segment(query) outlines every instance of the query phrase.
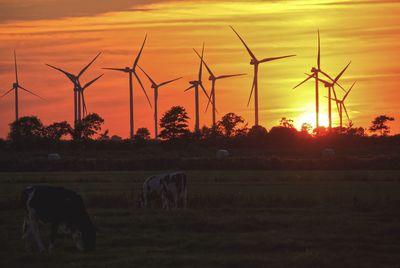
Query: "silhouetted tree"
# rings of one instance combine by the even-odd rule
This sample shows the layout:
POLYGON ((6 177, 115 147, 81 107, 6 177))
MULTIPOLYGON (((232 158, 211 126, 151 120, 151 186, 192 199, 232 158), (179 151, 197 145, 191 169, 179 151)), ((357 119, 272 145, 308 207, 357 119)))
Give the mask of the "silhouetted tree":
POLYGON ((235 136, 237 135, 239 130, 238 125, 242 124, 244 123, 244 119, 240 116, 235 114, 236 113, 228 113, 222 117, 220 121, 217 122, 217 126, 226 137, 230 137, 235 136))
POLYGON ((174 106, 164 114, 160 121, 160 126, 162 130, 159 135, 160 138, 169 140, 179 138, 189 134, 190 132, 188 128, 188 120, 189 118, 186 111, 184 107, 180 106, 174 106))
POLYGON ((385 115, 379 115, 381 116, 377 116, 372 122, 372 124, 368 131, 370 131, 374 133, 379 131, 381 136, 385 136, 390 133, 390 127, 386 124, 390 121, 394 121, 395 120, 394 117, 390 117, 385 115))
POLYGON ((135 137, 136 139, 145 140, 149 140, 150 138, 150 131, 146 128, 140 128, 138 129, 137 129, 135 137))
POLYGON ((104 132, 99 134, 99 136, 98 140, 103 141, 111 140, 110 139, 109 135, 109 131, 107 128, 104 132))
POLYGON ((71 127, 66 121, 61 121, 63 122, 56 122, 45 127, 43 131, 43 136, 48 139, 51 140, 56 141, 60 141, 62 137, 72 134, 73 131, 71 127))
POLYGON ((313 133, 315 137, 319 137, 324 136, 328 134, 328 129, 326 127, 322 126, 321 126, 317 128, 315 128, 313 129, 313 133))
POLYGON ((306 133, 310 133, 312 131, 312 127, 311 124, 307 123, 303 123, 301 127, 301 132, 306 133))
POLYGON ((77 124, 76 129, 74 129, 73 134, 73 138, 76 140, 80 140, 82 139, 87 140, 92 139, 93 136, 97 135, 101 128, 104 123, 104 119, 101 117, 96 113, 91 113, 84 117, 81 121, 81 122, 77 124))
POLYGON ((280 121, 280 126, 286 128, 294 128, 293 121, 292 119, 289 119, 285 117, 282 117, 280 121))
POLYGON ((254 126, 249 130, 247 135, 252 139, 257 139, 255 140, 261 139, 267 137, 268 133, 267 129, 260 125, 256 126, 254 126))
POLYGON ((34 116, 26 116, 18 119, 10 124, 10 131, 8 136, 11 141, 15 143, 28 142, 26 143, 32 142, 41 138, 43 138, 43 133, 44 127, 41 121, 38 117, 34 116))

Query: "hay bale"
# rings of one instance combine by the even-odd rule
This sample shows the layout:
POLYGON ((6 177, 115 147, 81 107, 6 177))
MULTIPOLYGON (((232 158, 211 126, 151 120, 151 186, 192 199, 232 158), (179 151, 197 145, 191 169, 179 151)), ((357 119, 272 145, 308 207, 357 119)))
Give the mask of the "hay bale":
POLYGON ((217 151, 216 155, 217 159, 221 159, 220 160, 229 158, 230 156, 230 155, 229 151, 224 149, 221 149, 217 151))

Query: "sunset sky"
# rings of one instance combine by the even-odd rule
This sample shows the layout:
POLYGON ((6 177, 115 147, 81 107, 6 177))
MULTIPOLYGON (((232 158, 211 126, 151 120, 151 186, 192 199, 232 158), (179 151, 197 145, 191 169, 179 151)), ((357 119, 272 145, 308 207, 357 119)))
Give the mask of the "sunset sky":
MULTIPOLYGON (((2 94, 11 88, 14 81, 13 50, 17 52, 20 84, 47 99, 48 103, 24 92, 20 92, 20 116, 37 115, 45 124, 67 120, 72 124, 73 114, 73 94, 72 85, 64 75, 49 68, 44 63, 55 65, 76 74, 99 52, 104 52, 80 80, 84 83, 103 73, 103 77, 88 89, 85 96, 89 112, 96 112, 104 118, 111 135, 118 135, 126 138, 129 134, 129 105, 128 76, 123 73, 107 71, 100 68, 131 66, 146 33, 148 37, 140 63, 155 80, 160 82, 182 76, 180 81, 159 90, 159 118, 172 105, 183 105, 191 118, 191 129, 194 123, 194 92, 184 92, 189 82, 195 78, 199 61, 192 48, 200 49, 202 42, 206 42, 205 59, 216 74, 247 73, 247 76, 217 81, 217 118, 231 111, 243 116, 250 126, 254 124, 254 101, 247 108, 247 104, 252 82, 252 69, 249 56, 239 40, 228 26, 232 25, 241 34, 258 58, 296 54, 296 57, 261 64, 259 75, 260 124, 268 128, 278 124, 281 117, 290 117, 298 128, 304 122, 315 124, 315 100, 314 83, 310 81, 297 89, 292 89, 316 63, 317 43, 317 28, 321 31, 322 68, 334 77, 351 60, 351 65, 340 81, 347 88, 356 80, 356 85, 347 100, 346 105, 355 126, 368 127, 375 116, 385 114, 396 117, 396 121, 390 125, 393 133, 400 133, 400 5, 399 1, 371 0, 349 1, 344 0, 230 1, 211 0, 193 1, 143 0, 130 1, 88 0, 84 1, 70 0, 0 0, 0 88, 2 94)), ((135 128, 146 127, 153 133, 153 113, 137 83, 135 83, 135 128)), ((14 94, 9 94, 0 100, 0 137, 6 137, 10 122, 14 120, 14 94)), ((321 85, 321 123, 327 125, 327 90, 321 85)), ((211 112, 204 113, 206 102, 202 94, 200 125, 211 125, 211 112)), ((140 76, 152 101, 153 93, 145 76, 140 76)), ((334 125, 338 123, 337 111, 334 107, 334 125)), ((208 75, 204 75, 206 86, 209 90, 208 75)))

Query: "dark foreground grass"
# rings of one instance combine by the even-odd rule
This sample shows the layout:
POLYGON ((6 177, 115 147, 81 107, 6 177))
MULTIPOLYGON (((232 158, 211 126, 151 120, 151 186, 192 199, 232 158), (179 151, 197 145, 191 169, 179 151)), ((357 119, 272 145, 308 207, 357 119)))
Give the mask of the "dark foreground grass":
MULTIPOLYGON (((189 209, 182 211, 165 211, 136 209, 135 202, 141 183, 151 172, 76 173, 0 173, 0 267, 399 267, 400 259, 400 171, 305 172, 219 171, 188 172, 189 182, 189 209), (19 193, 25 186, 38 183, 60 185, 73 189, 82 194, 92 217, 99 230, 97 248, 95 252, 84 254, 76 251, 70 239, 60 239, 54 255, 30 255, 25 253, 21 236, 22 210, 19 203, 19 193)), ((43 228, 44 237, 49 229, 43 228)))

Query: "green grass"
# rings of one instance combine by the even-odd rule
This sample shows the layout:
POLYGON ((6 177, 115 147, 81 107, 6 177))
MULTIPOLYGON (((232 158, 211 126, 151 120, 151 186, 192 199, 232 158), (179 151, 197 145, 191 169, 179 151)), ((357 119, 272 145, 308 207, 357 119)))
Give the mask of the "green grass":
MULTIPOLYGON (((350 171, 346 172, 312 171, 187 171, 189 182, 189 209, 169 211, 136 209, 135 203, 141 184, 146 177, 155 172, 135 172, 8 173, 0 173, 0 267, 400 267, 400 171, 350 171), (76 251, 70 239, 60 239, 53 255, 30 255, 25 253, 21 236, 22 211, 19 201, 19 193, 24 187, 33 184, 51 184, 64 186, 77 191, 81 194, 98 229, 97 251, 85 254, 76 251)), ((48 229, 43 227, 44 239, 48 229)))

